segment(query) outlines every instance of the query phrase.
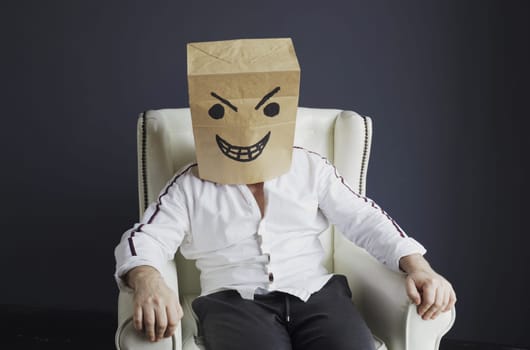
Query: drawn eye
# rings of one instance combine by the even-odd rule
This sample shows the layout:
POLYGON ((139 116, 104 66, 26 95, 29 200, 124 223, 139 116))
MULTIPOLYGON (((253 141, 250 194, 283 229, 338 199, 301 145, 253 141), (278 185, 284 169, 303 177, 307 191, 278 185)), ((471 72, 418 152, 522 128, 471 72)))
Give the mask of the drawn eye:
POLYGON ((218 104, 214 104, 209 110, 208 113, 211 118, 215 119, 219 119, 223 118, 224 114, 224 108, 221 104, 217 103, 218 104))
POLYGON ((278 103, 274 102, 267 104, 263 110, 265 115, 269 117, 273 117, 279 114, 280 107, 278 103))

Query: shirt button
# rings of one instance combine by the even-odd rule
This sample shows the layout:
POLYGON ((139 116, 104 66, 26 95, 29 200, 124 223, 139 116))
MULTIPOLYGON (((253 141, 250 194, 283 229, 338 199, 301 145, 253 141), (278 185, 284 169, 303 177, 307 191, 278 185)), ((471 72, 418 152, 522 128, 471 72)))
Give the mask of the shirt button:
POLYGON ((271 271, 268 275, 269 281, 270 282, 272 283, 274 280, 274 276, 272 272, 271 271))

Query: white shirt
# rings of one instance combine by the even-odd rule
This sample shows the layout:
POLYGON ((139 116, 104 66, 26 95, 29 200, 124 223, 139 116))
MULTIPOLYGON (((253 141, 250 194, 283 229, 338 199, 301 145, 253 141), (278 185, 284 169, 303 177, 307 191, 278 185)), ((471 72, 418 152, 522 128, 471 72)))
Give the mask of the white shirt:
POLYGON ((160 269, 166 259, 173 259, 178 247, 185 258, 194 259, 201 274, 201 295, 234 288, 246 299, 253 299, 254 294, 272 291, 282 291, 296 296, 305 301, 325 284, 332 275, 322 265, 324 250, 318 237, 332 223, 352 242, 365 249, 381 262, 395 271, 399 271, 399 258, 414 253, 424 254, 426 250, 421 244, 406 235, 393 219, 372 200, 354 192, 326 159, 315 153, 295 147, 290 171, 264 183, 265 208, 263 217, 252 193, 246 185, 223 185, 203 180, 194 175, 195 164, 189 165, 171 179, 161 193, 158 200, 147 208, 141 221, 125 232, 115 251, 117 265, 115 276, 120 287, 124 286, 120 277, 136 266, 147 265, 160 269))

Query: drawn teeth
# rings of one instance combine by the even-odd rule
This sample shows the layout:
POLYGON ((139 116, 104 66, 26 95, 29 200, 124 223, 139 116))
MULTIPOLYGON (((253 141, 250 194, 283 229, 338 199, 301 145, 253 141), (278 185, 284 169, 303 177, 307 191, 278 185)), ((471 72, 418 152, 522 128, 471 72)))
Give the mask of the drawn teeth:
POLYGON ((231 159, 238 161, 244 162, 251 161, 257 158, 261 154, 267 143, 271 134, 270 130, 261 140, 254 144, 246 147, 242 146, 238 146, 232 145, 218 135, 216 135, 216 141, 220 150, 221 150, 223 154, 231 159))

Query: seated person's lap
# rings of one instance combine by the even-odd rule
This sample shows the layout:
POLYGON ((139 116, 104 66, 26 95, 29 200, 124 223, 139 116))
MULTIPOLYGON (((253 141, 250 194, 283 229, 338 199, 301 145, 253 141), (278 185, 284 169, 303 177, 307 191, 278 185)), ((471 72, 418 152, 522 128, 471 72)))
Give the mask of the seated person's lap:
POLYGON ((337 350, 367 350, 374 349, 373 338, 367 326, 351 301, 351 293, 344 276, 334 275, 321 290, 314 293, 306 303, 294 296, 279 292, 274 292, 264 295, 256 295, 254 301, 241 298, 237 291, 224 291, 197 298, 193 303, 193 308, 199 319, 200 336, 203 340, 207 350, 244 349, 267 350, 299 349, 309 350, 327 348, 337 350))

